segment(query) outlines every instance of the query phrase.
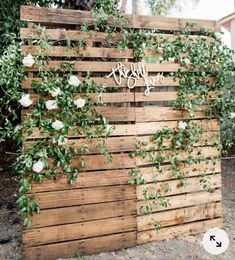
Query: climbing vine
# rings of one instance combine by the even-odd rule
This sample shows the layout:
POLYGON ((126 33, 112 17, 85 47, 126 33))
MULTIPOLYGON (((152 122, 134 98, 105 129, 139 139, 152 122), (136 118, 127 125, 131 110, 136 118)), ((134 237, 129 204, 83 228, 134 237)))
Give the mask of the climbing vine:
MULTIPOLYGON (((106 32, 108 46, 123 49, 134 49, 135 60, 143 60, 148 63, 150 58, 146 58, 146 49, 150 49, 156 56, 150 62, 161 62, 173 60, 181 64, 181 68, 167 76, 171 76, 179 81, 178 97, 171 105, 174 109, 182 114, 182 118, 173 128, 165 127, 159 130, 146 141, 140 141, 135 144, 135 150, 130 153, 131 158, 140 158, 155 166, 158 173, 151 180, 145 179, 140 168, 131 169, 129 184, 143 187, 142 194, 147 203, 138 209, 140 214, 148 214, 157 210, 156 205, 167 208, 171 203, 165 196, 170 192, 171 187, 165 180, 159 187, 158 174, 164 175, 165 171, 170 171, 173 178, 179 181, 179 187, 186 187, 190 172, 182 170, 188 166, 211 161, 215 163, 219 157, 212 160, 200 151, 200 144, 216 147, 221 153, 222 149, 219 135, 212 132, 209 141, 206 131, 206 127, 194 120, 199 113, 205 112, 208 117, 208 123, 215 118, 220 118, 222 126, 229 123, 230 134, 226 131, 226 146, 231 146, 234 141, 233 132, 235 128, 235 104, 231 81, 233 66, 231 58, 232 51, 222 44, 221 40, 217 34, 207 29, 202 28, 199 35, 192 36, 191 32, 196 24, 187 24, 181 32, 175 32, 174 38, 158 34, 157 30, 137 30, 126 28, 128 21, 118 10, 118 6, 115 1, 103 0, 92 10, 93 26, 84 22, 80 28, 84 31, 93 30, 106 32), (121 35, 117 41, 117 34, 121 35)), ((0 136, 3 140, 11 135, 20 143, 24 142, 27 136, 31 136, 35 130, 42 136, 48 137, 25 145, 18 151, 19 155, 14 166, 21 176, 20 189, 21 196, 18 202, 25 226, 30 226, 30 217, 35 213, 39 213, 40 207, 34 197, 32 188, 33 182, 42 183, 45 178, 52 179, 61 174, 67 174, 69 184, 74 184, 79 173, 86 163, 82 156, 90 152, 89 140, 96 138, 97 142, 94 146, 99 148, 102 155, 106 156, 108 164, 112 162, 112 157, 107 148, 107 137, 112 133, 112 129, 105 118, 96 110, 96 104, 102 105, 98 97, 107 89, 91 80, 89 74, 83 79, 74 74, 74 62, 65 61, 57 67, 48 69, 47 65, 51 58, 43 54, 45 50, 51 47, 50 36, 45 37, 45 28, 38 28, 39 34, 32 36, 33 45, 38 46, 37 55, 28 54, 23 57, 20 53, 21 43, 13 43, 0 58, 0 85, 4 87, 7 98, 4 102, 9 102, 8 115, 4 120, 4 125, 0 136), (37 68, 40 81, 34 80, 32 84, 36 94, 32 95, 22 91, 22 80, 27 79, 27 72, 33 66, 37 68), (26 112, 23 123, 15 127, 12 122, 17 116, 16 111, 20 106, 24 107, 26 112), (85 143, 79 148, 68 140, 68 136, 77 134, 85 137, 85 143), (74 164, 74 160, 78 160, 80 164, 74 164)), ((75 47, 79 53, 88 46, 85 38, 76 41, 66 41, 68 55, 75 47)), ((200 174, 200 183, 205 190, 212 192, 210 178, 204 173, 200 174)), ((153 224, 158 231, 161 227, 161 223, 153 219, 153 224)), ((192 171, 198 171, 196 165, 192 171)))

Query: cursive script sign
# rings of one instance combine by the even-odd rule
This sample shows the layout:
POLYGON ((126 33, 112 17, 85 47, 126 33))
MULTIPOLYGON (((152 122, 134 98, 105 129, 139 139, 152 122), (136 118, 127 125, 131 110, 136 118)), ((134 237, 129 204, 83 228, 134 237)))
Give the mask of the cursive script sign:
POLYGON ((145 63, 142 61, 143 62, 135 63, 137 64, 131 63, 130 68, 127 68, 123 63, 119 62, 117 63, 116 68, 112 68, 112 72, 105 78, 109 78, 113 76, 113 77, 117 85, 121 85, 122 81, 122 77, 123 78, 127 79, 127 86, 129 89, 133 89, 136 85, 138 79, 143 78, 146 89, 144 93, 146 96, 150 94, 150 90, 158 83, 163 84, 165 80, 163 73, 159 73, 155 76, 148 77, 148 72, 145 63))

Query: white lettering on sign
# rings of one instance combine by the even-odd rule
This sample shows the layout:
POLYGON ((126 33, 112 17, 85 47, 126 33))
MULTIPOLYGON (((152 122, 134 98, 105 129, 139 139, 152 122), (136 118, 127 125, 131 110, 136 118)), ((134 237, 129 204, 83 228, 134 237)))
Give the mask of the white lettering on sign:
POLYGON ((147 69, 145 64, 142 60, 142 62, 136 63, 137 64, 131 63, 130 68, 127 68, 123 63, 119 62, 117 64, 116 68, 112 68, 112 72, 105 78, 109 78, 113 76, 113 77, 117 85, 121 85, 122 81, 122 77, 123 78, 127 79, 127 86, 129 89, 133 89, 136 85, 138 79, 143 78, 146 89, 144 93, 146 96, 150 94, 150 90, 154 88, 154 86, 158 83, 163 84, 165 80, 163 73, 159 73, 155 76, 153 76, 149 77, 147 69))

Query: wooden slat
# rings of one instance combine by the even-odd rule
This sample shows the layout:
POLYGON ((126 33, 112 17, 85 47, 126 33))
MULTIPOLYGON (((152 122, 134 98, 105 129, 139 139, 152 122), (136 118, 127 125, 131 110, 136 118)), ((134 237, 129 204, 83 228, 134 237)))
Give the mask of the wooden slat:
MULTIPOLYGON (((129 153, 123 153, 119 154, 113 154, 112 164, 106 162, 107 157, 102 155, 87 155, 78 157, 74 157, 71 163, 72 166, 77 167, 81 166, 81 161, 85 162, 85 166, 80 170, 84 170, 88 171, 93 170, 117 169, 132 168, 138 166, 150 165, 153 164, 149 162, 149 158, 147 157, 144 159, 138 157, 136 158, 130 158, 129 153)), ((193 156, 195 158, 205 158, 220 157, 220 152, 216 148, 212 147, 196 147, 192 153, 185 152, 180 154, 178 157, 179 160, 186 160, 189 156, 193 156)), ((172 153, 167 150, 163 152, 155 152, 156 157, 160 155, 166 158, 164 162, 168 162, 171 160, 167 157, 172 153)), ((52 161, 49 159, 48 161, 52 164, 52 161)))
MULTIPOLYGON (((21 10, 20 15, 21 20, 28 21, 36 22, 48 24, 81 25, 84 21, 89 24, 93 24, 92 18, 90 12, 82 11, 78 10, 56 9, 50 9, 38 7, 28 6, 21 6, 21 10)), ((194 31, 199 31, 201 27, 208 27, 215 31, 220 31, 220 24, 216 21, 207 20, 191 19, 182 19, 167 17, 161 17, 151 16, 153 17, 145 16, 137 16, 125 15, 129 21, 126 27, 140 29, 146 29, 171 30, 182 30, 187 23, 196 22, 197 26, 191 30, 194 31)), ((113 21, 109 21, 109 26, 113 26, 113 21)))
MULTIPOLYGON (((144 93, 135 93, 135 102, 139 102, 156 101, 172 101, 177 99, 178 97, 178 92, 174 91, 154 92, 150 91, 150 94, 146 96, 144 93)), ((214 99, 218 96, 214 93, 212 92, 208 94, 208 99, 214 99)), ((190 100, 199 98, 199 95, 195 95, 194 97, 188 99, 190 99, 190 100)), ((186 98, 187 100, 187 96, 186 98)))
MULTIPOLYGON (((184 161, 187 160, 188 157, 191 156, 195 158, 205 158, 218 157, 220 156, 220 152, 214 147, 211 147, 207 146, 209 147, 197 147, 193 149, 192 153, 180 151, 180 153, 176 156, 180 161, 184 161)), ((156 158, 159 156, 163 156, 161 157, 165 158, 164 162, 170 162, 168 161, 172 160, 167 157, 172 154, 172 152, 167 150, 166 150, 162 152, 156 151, 154 157, 156 158)), ((139 157, 136 158, 136 162, 137 166, 149 165, 150 164, 148 155, 144 159, 139 157)))
POLYGON ((88 239, 85 239, 53 244, 41 246, 29 247, 25 247, 24 255, 25 259, 30 260, 55 260, 61 258, 73 257, 78 254, 84 255, 89 254, 93 254, 101 252, 121 249, 135 246, 137 242, 136 241, 136 232, 127 232, 129 233, 115 234, 106 236, 102 236, 88 239))
POLYGON ((156 241, 168 239, 173 239, 178 237, 181 236, 191 235, 200 233, 205 232, 212 228, 221 228, 223 224, 222 218, 216 218, 216 219, 200 221, 176 226, 163 228, 160 232, 156 232, 156 230, 147 231, 141 232, 138 233, 138 239, 137 237, 138 244, 142 244, 151 242, 156 241))
POLYGON ((140 209, 149 205, 153 206, 153 208, 152 213, 157 212, 167 211, 173 209, 181 208, 186 207, 198 205, 200 205, 203 203, 201 202, 206 203, 220 201, 222 200, 222 193, 220 188, 216 189, 212 192, 203 191, 194 193, 191 193, 176 195, 168 197, 166 199, 170 204, 167 208, 160 206, 159 201, 155 200, 153 200, 145 201, 145 200, 137 202, 138 215, 141 215, 140 209))
POLYGON ((161 223, 163 227, 183 224, 189 222, 197 221, 207 219, 222 217, 222 207, 221 202, 202 204, 206 202, 202 201, 201 200, 202 205, 184 208, 173 210, 165 211, 148 215, 143 216, 139 216, 137 219, 137 230, 140 231, 150 230, 154 230, 154 223, 157 222, 161 223))
MULTIPOLYGON (((122 59, 127 58, 132 59, 135 57, 134 52, 132 49, 123 49, 123 50, 115 48, 111 48, 99 47, 101 48, 88 47, 84 49, 73 48, 69 48, 65 46, 53 46, 45 50, 39 48, 41 47, 37 46, 27 46, 23 45, 25 46, 21 46, 21 54, 23 55, 29 53, 33 55, 45 56, 52 57, 81 57, 86 58, 84 57, 95 58, 114 58, 112 59, 118 58, 122 59)), ((150 49, 145 49, 144 51, 145 57, 159 57, 162 55, 161 50, 157 50, 159 51, 157 53, 150 49)))
POLYGON ((130 157, 128 153, 122 153, 120 154, 113 154, 112 157, 112 163, 107 163, 106 161, 107 157, 102 155, 87 155, 76 158, 74 156, 74 158, 71 164, 73 166, 79 166, 82 159, 85 163, 84 170, 93 170, 118 169, 131 168, 136 166, 136 164, 135 159, 131 158, 130 157))
MULTIPOLYGON (((128 92, 126 93, 100 93, 102 94, 95 93, 91 93, 90 96, 91 100, 97 103, 99 102, 108 103, 120 103, 131 102, 135 102, 135 93, 128 92)), ((39 102, 40 98, 40 95, 38 94, 30 94, 30 98, 33 102, 32 106, 33 105, 35 105, 39 102)), ((74 100, 84 96, 84 93, 82 93, 74 96, 74 100)), ((49 96, 46 98, 49 100, 54 100, 54 98, 49 96)))
MULTIPOLYGON (((123 77, 121 84, 119 85, 118 86, 113 78, 99 77, 91 77, 91 82, 92 80, 97 84, 98 84, 106 86, 106 87, 125 88, 127 87, 127 79, 124 79, 123 77)), ((175 79, 172 77, 165 77, 164 83, 156 82, 155 86, 157 87, 162 86, 160 87, 169 86, 179 86, 179 80, 175 79)), ((31 86, 32 82, 32 81, 36 81, 40 82, 42 81, 41 78, 28 78, 27 80, 23 80, 22 83, 22 87, 26 89, 33 89, 35 88, 31 86)), ((136 87, 141 86, 145 86, 144 80, 142 79, 138 79, 136 82, 136 87)), ((83 80, 85 78, 80 78, 80 80, 83 80)))
MULTIPOLYGON (((90 96, 91 100, 97 103, 99 102, 108 103, 117 103, 134 102, 138 102, 159 101, 172 101, 177 99, 178 97, 178 92, 174 91, 170 92, 152 92, 147 96, 143 94, 145 93, 122 92, 116 93, 100 93, 102 94, 91 93, 90 96)), ((30 98, 33 102, 32 106, 33 105, 37 105, 40 99, 40 95, 36 94, 32 94, 31 93, 30 98)), ((214 93, 210 93, 208 96, 208 99, 211 100, 215 99, 218 96, 214 93)), ((84 95, 82 92, 81 94, 77 94, 74 98, 74 99, 78 99, 84 95)), ((188 99, 196 99, 200 97, 196 94, 194 97, 188 99)), ((49 96, 47 99, 54 99, 49 96)))
POLYGON ((79 223, 62 225, 63 226, 55 226, 26 230, 24 231, 23 240, 23 244, 27 244, 27 246, 41 245, 45 244, 62 242, 71 240, 88 238, 93 237, 112 234, 118 233, 122 233, 130 231, 136 231, 136 216, 124 216, 126 217, 110 218, 101 220, 97 220, 79 223))
POLYGON ((103 203, 87 205, 62 208, 51 209, 47 210, 41 210, 40 214, 35 214, 32 218, 32 223, 31 228, 45 227, 48 226, 60 225, 70 223, 76 223, 80 222, 87 221, 102 219, 117 217, 121 216, 136 215, 136 200, 125 200, 127 201, 122 201, 103 203))
MULTIPOLYGON (((42 37, 52 40, 60 40, 60 41, 69 39, 72 41, 77 41, 80 39, 89 40, 99 42, 107 41, 108 34, 104 32, 92 31, 84 32, 86 31, 76 30, 70 30, 58 29, 46 29, 44 34, 40 32, 36 29, 22 28, 20 28, 20 37, 23 39, 32 39, 33 34, 34 35, 39 35, 42 37)), ((120 40, 121 37, 120 34, 112 34, 114 35, 113 40, 116 41, 120 40)))
MULTIPOLYGON (((140 122, 163 121, 167 121, 185 119, 190 119, 190 114, 186 111, 176 110, 172 107, 160 107, 156 106, 140 107, 99 107, 97 106, 95 110, 101 114, 111 122, 129 122, 134 121, 138 123, 140 122)), ((194 119, 202 119, 209 118, 203 111, 194 113, 194 119)), ((31 110, 22 110, 21 113, 22 121, 24 121, 27 116, 33 111, 31 110)))
MULTIPOLYGON (((166 122, 162 121, 164 122, 149 122, 143 123, 129 124, 111 125, 114 129, 112 136, 123 136, 144 135, 149 135, 154 134, 159 130, 160 130, 165 127, 168 128, 178 128, 178 122, 176 121, 170 121, 166 122)), ((194 120, 194 121, 198 127, 202 127, 205 128, 205 131, 218 131, 219 129, 219 123, 218 119, 212 119, 210 120, 194 120)), ((30 135, 25 134, 25 137, 28 139, 44 138, 48 136, 47 135, 39 132, 41 131, 37 128, 34 128, 32 134, 30 135)), ((81 133, 79 136, 76 132, 73 131, 68 132, 68 137, 72 138, 73 137, 82 137, 81 133)))
MULTIPOLYGON (((112 62, 90 61, 74 61, 76 62, 68 61, 50 61, 46 64, 45 65, 45 69, 49 70, 53 68, 58 67, 63 64, 74 64, 74 71, 85 72, 104 72, 111 73, 112 69, 117 67, 117 63, 116 62, 112 62)), ((184 68, 178 63, 168 62, 164 62, 162 63, 146 63, 146 68, 148 72, 171 72, 175 71, 179 69, 183 70, 184 68)), ((29 72, 34 72, 38 71, 38 67, 34 66, 30 68, 25 69, 29 72)), ((123 62, 123 66, 124 64, 129 70, 131 63, 123 62)))
MULTIPOLYGON (((122 170, 117 170, 85 172, 80 172, 77 181, 74 185, 68 185, 67 176, 60 176, 55 180, 49 180, 45 179, 43 184, 34 183, 32 192, 55 191, 82 188, 98 187, 114 185, 123 185, 128 184, 128 181, 132 178, 129 169, 122 170)), ((201 162, 197 164, 188 165, 183 167, 183 165, 179 168, 182 168, 182 173, 187 173, 189 177, 198 176, 201 174, 208 174, 217 173, 221 171, 221 167, 220 162, 215 163, 211 161, 206 162, 201 162)), ((140 173, 143 179, 145 179, 147 183, 151 183, 155 178, 159 181, 174 180, 176 177, 172 175, 172 171, 168 170, 169 166, 162 166, 164 174, 160 174, 159 170, 155 167, 147 167, 139 168, 140 173)))
MULTIPOLYGON (((58 28, 54 29, 45 29, 44 33, 39 31, 39 30, 32 28, 20 28, 20 35, 21 39, 31 39, 35 35, 40 35, 41 38, 52 40, 60 40, 60 41, 69 39, 72 41, 78 41, 79 39, 83 39, 87 41, 96 42, 107 42, 108 36, 108 34, 104 32, 98 31, 94 31, 90 30, 86 32, 87 31, 75 30, 70 30, 68 29, 66 30, 58 28)), ((168 33, 168 34, 164 32, 165 33, 153 33, 154 36, 160 39, 162 39, 166 38, 170 41, 176 40, 179 36, 179 35, 176 35, 168 33)), ((180 35, 182 42, 188 39, 186 38, 190 38, 190 40, 197 40, 200 36, 200 38, 204 38, 208 44, 212 39, 208 37, 199 35, 190 35, 188 36, 180 35)), ((122 37, 120 33, 112 33, 112 41, 115 43, 119 43, 122 37)))
MULTIPOLYGON (((137 107, 135 108, 135 112, 136 122, 143 122, 158 121, 162 121, 182 119, 190 119, 190 117, 189 113, 190 112, 177 110, 171 107, 163 107, 151 106, 148 106, 144 107, 137 107)), ((196 119, 200 119, 206 118, 206 116, 204 112, 195 112, 194 114, 196 119)))
MULTIPOLYGON (((62 207, 67 206, 83 205, 116 201, 132 199, 136 199, 135 187, 128 185, 122 185, 120 186, 97 187, 82 189, 73 189, 61 191, 41 192, 35 194, 35 199, 39 202, 41 209, 45 209, 62 207)), ((179 180, 174 180, 168 181, 169 186, 172 190, 164 194, 167 196, 177 194, 188 193, 186 192, 202 191, 203 189, 199 181, 199 177, 193 177, 188 179, 187 183, 187 187, 179 187, 179 180)), ((155 193, 158 192, 162 192, 162 188, 161 183, 155 185, 151 184, 142 185, 137 187, 137 196, 138 200, 144 200, 143 191, 147 187, 149 190, 154 189, 155 193)), ((220 174, 216 174, 215 176, 211 176, 211 189, 221 187, 221 178, 220 174)))
POLYGON ((135 188, 129 185, 118 185, 120 186, 97 187, 88 188, 84 189, 73 189, 65 191, 45 192, 38 193, 34 196, 39 203, 41 209, 55 208, 72 206, 85 205, 97 203, 101 203, 126 200, 132 199, 136 199, 136 195, 135 188))
MULTIPOLYGON (((126 122, 124 121, 130 122, 135 120, 135 108, 133 107, 95 107, 96 111, 103 115, 103 116, 109 120, 109 122, 126 122)), ((27 116, 32 113, 32 110, 23 110, 22 109, 21 114, 22 121, 24 121, 27 116)))
POLYGON ((40 184, 34 183, 33 188, 33 192, 53 191, 66 190, 81 188, 99 187, 117 185, 124 185, 128 184, 128 181, 131 177, 129 173, 130 170, 126 169, 122 169, 124 170, 108 170, 100 171, 84 172, 80 172, 77 180, 75 184, 73 185, 69 185, 68 182, 67 176, 61 175, 63 176, 58 176, 58 178, 54 180, 49 180, 45 179, 43 183, 44 184, 40 184))
MULTIPOLYGON (((124 137, 111 137, 107 138, 107 144, 106 146, 109 152, 126 152, 135 150, 135 145, 140 142, 147 142, 147 144, 144 148, 148 151, 152 150, 153 146, 157 151, 157 144, 151 140, 152 136, 137 136, 139 137, 131 136, 126 136, 124 137)), ((79 150, 83 145, 87 145, 89 150, 88 154, 100 154, 100 148, 96 147, 99 143, 98 139, 95 138, 88 141, 84 139, 80 139, 68 140, 65 146, 68 147, 73 147, 79 150)), ((219 137, 220 133, 218 132, 205 132, 200 136, 200 140, 194 144, 195 147, 200 146, 205 146, 205 145, 209 146, 214 145, 216 140, 219 141, 219 137)), ((171 148, 172 144, 172 138, 164 140, 162 145, 169 149, 171 148)), ((26 150, 32 145, 35 144, 35 141, 27 141, 23 143, 26 150)))
MULTIPOLYGON (((187 180, 187 186, 185 187, 180 187, 179 182, 179 180, 175 180, 167 181, 170 190, 168 192, 164 192, 162 187, 162 183, 152 184, 148 184, 137 186, 137 191, 136 189, 137 195, 137 199, 139 200, 143 200, 145 199, 143 193, 146 188, 150 194, 156 194, 159 192, 166 196, 170 196, 172 195, 186 193, 191 192, 202 191, 203 189, 202 185, 201 185, 198 177, 192 177, 187 180)), ((211 179, 211 188, 214 189, 220 187, 221 187, 221 176, 220 174, 210 175, 211 179)))

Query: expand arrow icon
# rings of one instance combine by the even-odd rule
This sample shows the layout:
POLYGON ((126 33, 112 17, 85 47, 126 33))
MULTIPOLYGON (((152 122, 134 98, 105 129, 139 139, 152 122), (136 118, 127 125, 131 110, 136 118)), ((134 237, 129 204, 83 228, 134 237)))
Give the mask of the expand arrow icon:
POLYGON ((210 236, 210 241, 213 241, 211 240, 215 241, 215 236, 210 236))
POLYGON ((222 247, 222 242, 216 242, 216 247, 222 247))

